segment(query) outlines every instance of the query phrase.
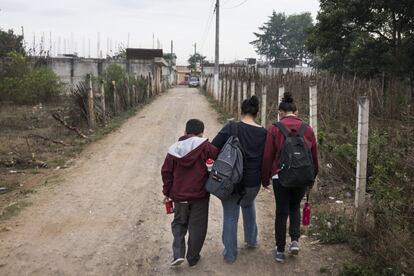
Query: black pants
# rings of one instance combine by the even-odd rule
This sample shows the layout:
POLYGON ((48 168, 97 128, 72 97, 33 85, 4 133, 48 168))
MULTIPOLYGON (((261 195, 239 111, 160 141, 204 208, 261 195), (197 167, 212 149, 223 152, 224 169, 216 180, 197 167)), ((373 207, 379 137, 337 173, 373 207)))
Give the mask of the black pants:
POLYGON ((204 243, 207 231, 208 221, 209 199, 208 198, 195 202, 197 203, 182 203, 174 202, 175 206, 175 212, 174 219, 172 223, 172 232, 174 237, 173 246, 173 251, 174 259, 180 258, 184 258, 186 250, 185 237, 188 230, 189 234, 188 241, 187 259, 190 264, 196 263, 200 256, 200 252, 204 243))
POLYGON ((283 187, 277 179, 273 179, 273 189, 276 201, 275 235, 276 244, 278 252, 284 252, 286 243, 286 228, 288 215, 290 220, 289 233, 292 241, 299 241, 300 235, 301 216, 300 205, 301 201, 305 194, 307 189, 306 187, 296 188, 287 188, 283 187))

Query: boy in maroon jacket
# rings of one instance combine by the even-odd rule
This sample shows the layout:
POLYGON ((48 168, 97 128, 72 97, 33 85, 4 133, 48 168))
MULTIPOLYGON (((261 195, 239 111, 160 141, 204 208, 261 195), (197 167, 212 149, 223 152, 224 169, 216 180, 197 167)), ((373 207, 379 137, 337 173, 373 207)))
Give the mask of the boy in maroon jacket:
POLYGON ((192 119, 187 122, 185 134, 179 141, 170 147, 161 171, 163 183, 163 193, 165 197, 164 201, 174 200, 175 210, 174 219, 172 223, 172 231, 174 239, 173 244, 173 259, 171 266, 178 266, 183 263, 186 249, 185 244, 185 236, 188 230, 189 234, 187 255, 186 257, 190 266, 196 265, 200 258, 200 254, 207 232, 209 201, 209 195, 205 188, 205 184, 208 178, 208 174, 206 162, 209 158, 216 159, 218 154, 218 149, 209 143, 208 139, 202 138, 204 130, 204 126, 203 122, 197 119, 192 119))

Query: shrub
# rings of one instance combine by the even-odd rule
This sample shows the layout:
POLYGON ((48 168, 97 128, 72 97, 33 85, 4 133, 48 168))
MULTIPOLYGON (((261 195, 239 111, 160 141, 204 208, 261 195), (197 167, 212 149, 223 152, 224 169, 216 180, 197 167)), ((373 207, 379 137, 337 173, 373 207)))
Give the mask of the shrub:
POLYGON ((35 67, 27 61, 25 57, 16 52, 10 52, 6 60, 0 81, 0 100, 12 101, 18 104, 34 104, 42 102, 49 102, 55 100, 60 95, 62 88, 58 76, 49 68, 43 66, 39 67, 35 67))

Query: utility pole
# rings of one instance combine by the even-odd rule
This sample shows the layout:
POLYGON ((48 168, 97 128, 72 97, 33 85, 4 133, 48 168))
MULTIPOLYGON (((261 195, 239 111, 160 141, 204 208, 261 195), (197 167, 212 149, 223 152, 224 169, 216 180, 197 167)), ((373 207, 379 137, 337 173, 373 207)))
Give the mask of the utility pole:
POLYGON ((215 50, 215 61, 214 80, 214 94, 216 98, 218 97, 219 89, 219 29, 220 31, 219 24, 219 16, 220 4, 220 0, 216 0, 216 5, 215 9, 216 13, 216 31, 215 50))
POLYGON ((197 43, 195 43, 194 46, 194 55, 196 55, 197 51, 197 43))

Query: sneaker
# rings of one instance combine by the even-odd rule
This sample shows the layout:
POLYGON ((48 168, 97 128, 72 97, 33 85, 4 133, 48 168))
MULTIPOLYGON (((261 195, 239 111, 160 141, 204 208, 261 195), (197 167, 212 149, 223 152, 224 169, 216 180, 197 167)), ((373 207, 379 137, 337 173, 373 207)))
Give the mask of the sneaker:
POLYGON ((246 250, 247 249, 255 249, 259 248, 259 244, 257 243, 254 245, 247 243, 245 245, 246 250))
POLYGON ((280 252, 275 249, 273 252, 274 258, 277 262, 282 263, 284 263, 286 259, 286 257, 284 253, 285 252, 280 252))
POLYGON ((292 241, 289 245, 289 253, 293 255, 298 255, 299 253, 300 248, 300 244, 296 241, 292 241))
POLYGON ((174 259, 171 263, 170 266, 173 267, 177 267, 181 265, 185 260, 184 258, 176 258, 178 259, 174 259))
POLYGON ((199 256, 193 261, 189 262, 189 267, 194 267, 200 262, 201 256, 199 256))

